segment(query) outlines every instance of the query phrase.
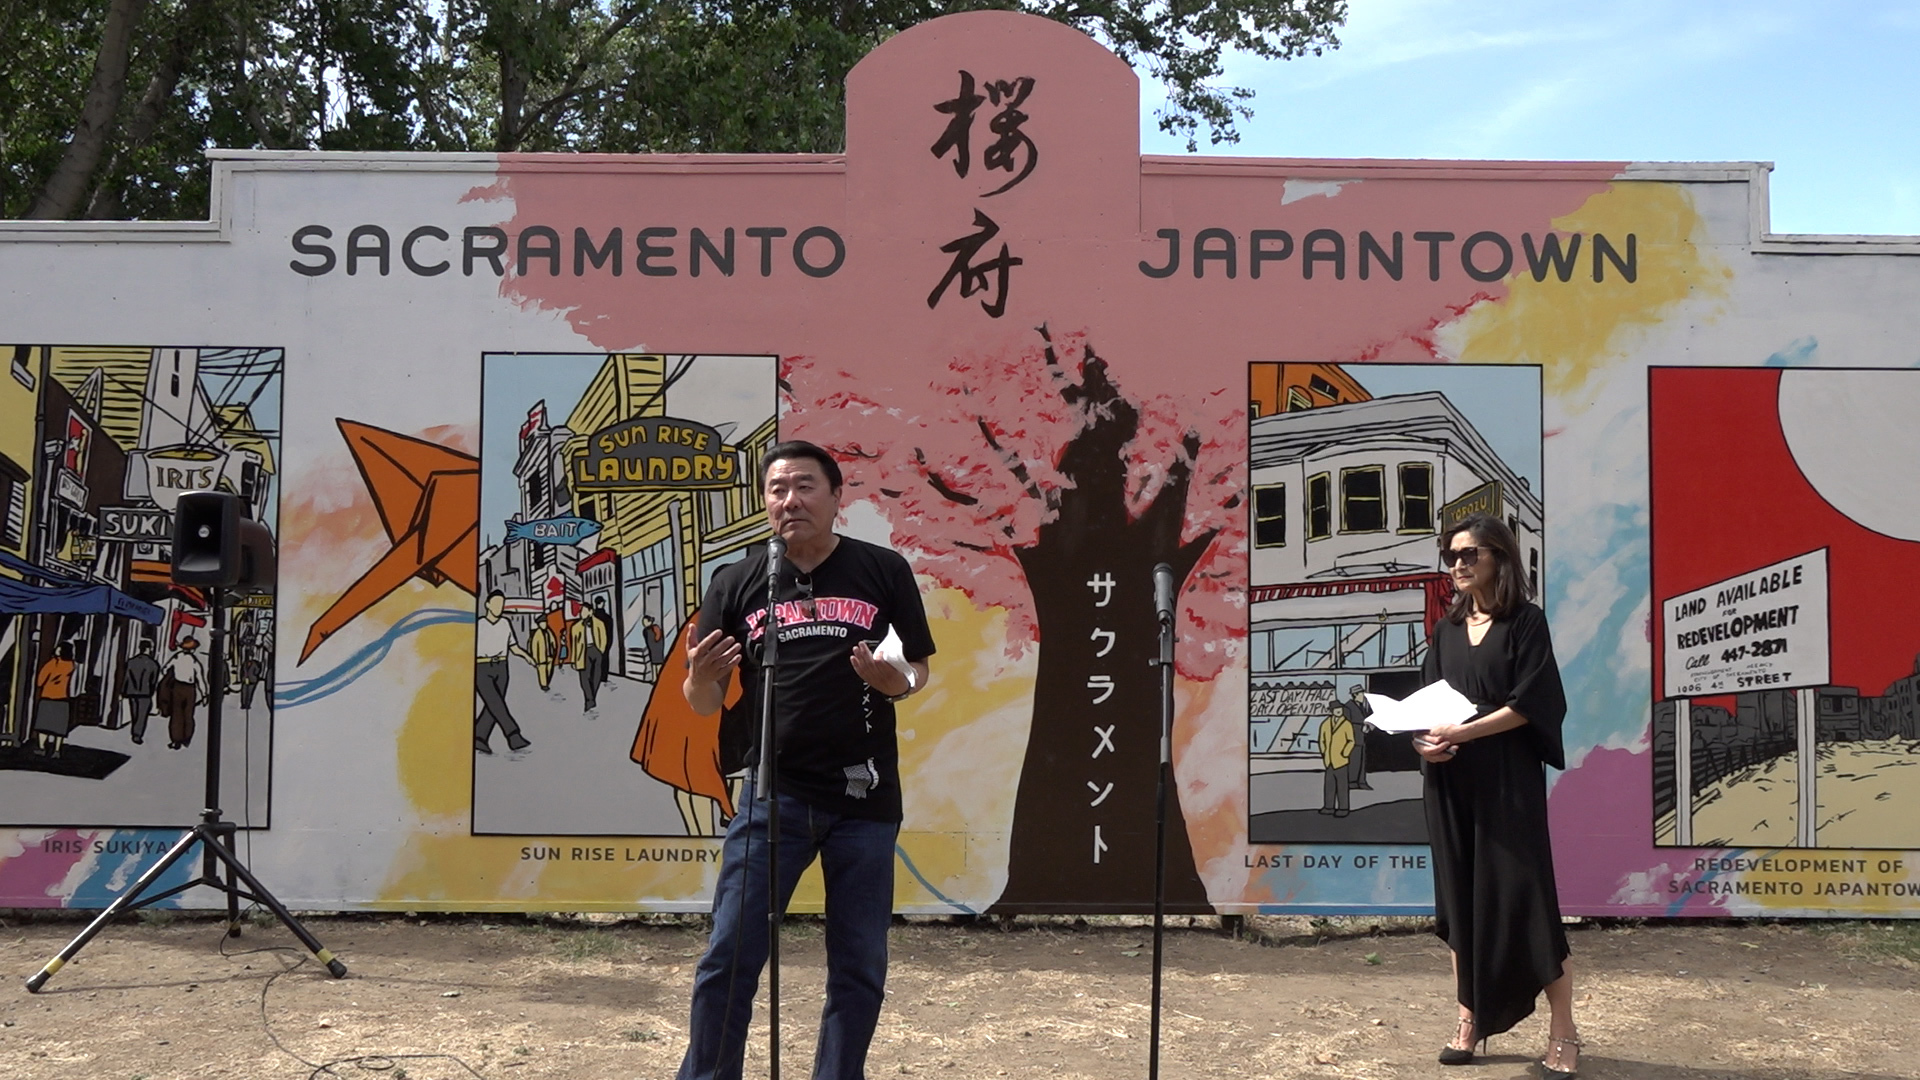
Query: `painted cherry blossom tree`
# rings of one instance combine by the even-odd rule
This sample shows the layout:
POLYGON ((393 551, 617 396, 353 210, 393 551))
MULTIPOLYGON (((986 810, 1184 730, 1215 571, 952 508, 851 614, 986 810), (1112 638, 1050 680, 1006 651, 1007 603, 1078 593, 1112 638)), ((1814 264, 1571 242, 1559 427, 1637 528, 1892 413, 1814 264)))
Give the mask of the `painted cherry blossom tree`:
MULTIPOLYGON (((1031 730, 1016 798, 1008 877, 996 911, 1138 911, 1151 902, 1160 696, 1151 571, 1164 560, 1180 583, 1178 671, 1188 679, 1209 680, 1231 659, 1226 642, 1244 637, 1243 594, 1228 574, 1227 561, 1243 546, 1246 527, 1240 477, 1246 463, 1243 395, 1129 395, 1083 334, 1055 336, 1042 326, 1033 345, 1003 355, 954 359, 927 391, 881 392, 867 380, 802 359, 789 361, 788 384, 807 389, 789 415, 797 429, 847 462, 848 499, 873 499, 920 570, 984 606, 1008 611, 1008 650, 1039 648, 1031 730)), ((1168 902, 1172 910, 1209 911, 1176 798, 1168 813, 1168 902)))

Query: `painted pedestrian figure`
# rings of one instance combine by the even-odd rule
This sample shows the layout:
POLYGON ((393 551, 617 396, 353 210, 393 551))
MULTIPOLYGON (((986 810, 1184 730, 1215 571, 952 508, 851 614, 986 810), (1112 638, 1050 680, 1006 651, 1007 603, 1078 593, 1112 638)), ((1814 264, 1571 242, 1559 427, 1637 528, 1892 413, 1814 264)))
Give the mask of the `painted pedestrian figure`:
POLYGON ((554 670, 559 659, 560 645, 550 625, 549 616, 535 621, 529 632, 530 662, 534 666, 538 683, 543 692, 548 691, 554 670))
POLYGON ((168 719, 169 749, 178 750, 190 744, 195 733, 195 708, 207 699, 208 687, 204 666, 197 652, 199 640, 187 636, 166 664, 156 695, 156 702, 168 719))
POLYGON ((592 712, 598 708, 597 694, 607 675, 606 651, 609 641, 609 625, 602 608, 585 608, 580 618, 573 621, 568 628, 568 653, 571 665, 576 669, 583 696, 583 711, 592 712))
POLYGON ((1357 684, 1350 689, 1350 700, 1343 705, 1344 712, 1353 727, 1354 748, 1348 771, 1350 785, 1353 790, 1372 790, 1367 778, 1367 729, 1366 718, 1372 714, 1372 707, 1366 703, 1364 687, 1357 684))
POLYGON ((75 669, 73 644, 61 641, 54 654, 36 673, 34 688, 37 699, 32 728, 38 751, 54 757, 59 757, 73 723, 71 708, 71 686, 75 669))
POLYGON ((523 734, 507 703, 509 680, 508 655, 516 655, 532 665, 535 659, 514 638, 511 626, 504 617, 505 597, 500 590, 492 590, 486 597, 482 617, 476 624, 475 647, 475 688, 481 705, 475 721, 474 744, 476 753, 493 754, 490 739, 496 726, 505 733, 509 749, 519 752, 531 744, 523 734))
POLYGON ((257 649, 249 647, 243 651, 240 664, 241 705, 243 710, 250 710, 257 688, 262 680, 264 665, 260 653, 257 649))
POLYGON ((1350 794, 1351 766, 1357 741, 1355 725, 1350 721, 1342 703, 1332 704, 1328 717, 1320 724, 1319 741, 1324 774, 1324 797, 1320 813, 1343 817, 1350 813, 1350 794))
POLYGON ((121 692, 128 708, 131 727, 131 740, 135 745, 143 743, 150 714, 161 677, 161 666, 153 654, 154 650, 152 641, 141 641, 137 655, 129 659, 122 677, 121 692))
POLYGON ((643 617, 643 638, 648 665, 649 681, 658 681, 665 657, 665 646, 663 632, 656 619, 649 614, 643 617))

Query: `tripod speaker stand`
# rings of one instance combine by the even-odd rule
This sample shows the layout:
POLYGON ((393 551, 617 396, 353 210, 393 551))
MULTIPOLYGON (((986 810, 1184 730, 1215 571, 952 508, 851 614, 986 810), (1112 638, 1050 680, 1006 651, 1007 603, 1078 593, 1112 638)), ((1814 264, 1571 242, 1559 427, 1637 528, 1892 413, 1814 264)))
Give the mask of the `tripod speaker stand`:
POLYGON ((274 576, 271 541, 264 527, 239 515, 240 499, 228 493, 204 491, 183 493, 175 510, 173 579, 176 584, 207 586, 210 610, 205 800, 201 818, 170 850, 25 984, 28 992, 36 992, 119 914, 149 906, 201 885, 221 891, 227 900, 228 936, 240 935, 239 904, 242 899, 266 906, 335 978, 344 977, 348 971, 239 860, 233 848, 238 826, 222 818, 221 793, 222 706, 226 687, 226 592, 234 587, 250 590, 268 585, 274 576), (182 884, 148 893, 171 867, 199 847, 203 861, 200 875, 182 884))

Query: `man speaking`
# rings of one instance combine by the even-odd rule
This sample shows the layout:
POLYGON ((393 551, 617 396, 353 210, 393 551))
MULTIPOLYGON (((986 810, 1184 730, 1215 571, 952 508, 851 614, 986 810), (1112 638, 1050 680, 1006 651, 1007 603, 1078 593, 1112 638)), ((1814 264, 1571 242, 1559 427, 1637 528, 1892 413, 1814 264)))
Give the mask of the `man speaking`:
MULTIPOLYGON (((908 562, 890 550, 833 533, 843 483, 839 467, 822 447, 786 441, 768 450, 760 480, 771 530, 785 545, 784 565, 775 564, 773 585, 778 637, 775 716, 780 835, 778 903, 783 912, 802 872, 819 856, 825 885, 827 980, 813 1075, 816 1080, 863 1080, 865 1060, 882 1003, 892 909, 894 848, 902 816, 894 703, 925 686, 934 643, 908 562), (875 657, 873 650, 891 631, 901 641, 904 665, 875 657)), ((751 780, 724 839, 709 946, 696 971, 687 1051, 678 1080, 739 1080, 752 1004, 768 954, 768 811, 754 800, 751 780)), ((733 672, 740 668, 744 692, 722 721, 723 734, 750 730, 756 739, 770 570, 764 549, 715 573, 687 649, 688 673, 682 688, 692 709, 706 716, 722 709, 733 672)), ((746 753, 747 765, 757 763, 757 745, 746 753)))

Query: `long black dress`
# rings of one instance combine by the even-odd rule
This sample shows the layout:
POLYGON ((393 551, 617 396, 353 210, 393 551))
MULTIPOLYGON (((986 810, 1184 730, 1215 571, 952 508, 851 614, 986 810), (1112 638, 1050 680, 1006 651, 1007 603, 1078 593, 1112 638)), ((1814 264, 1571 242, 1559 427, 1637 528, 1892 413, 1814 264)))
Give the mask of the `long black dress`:
POLYGON ((1565 768, 1561 729, 1567 706, 1543 611, 1529 603, 1510 617, 1493 622, 1479 646, 1471 644, 1465 626, 1443 619, 1434 627, 1423 669, 1426 684, 1443 678, 1476 705, 1480 716, 1509 705, 1529 720, 1520 727, 1462 744, 1451 761, 1425 764, 1424 802, 1433 855, 1437 933, 1458 956, 1458 1001, 1472 1011, 1480 1037, 1503 1033, 1532 1013, 1539 991, 1559 977, 1570 950, 1560 918, 1549 833, 1544 765, 1565 768))

